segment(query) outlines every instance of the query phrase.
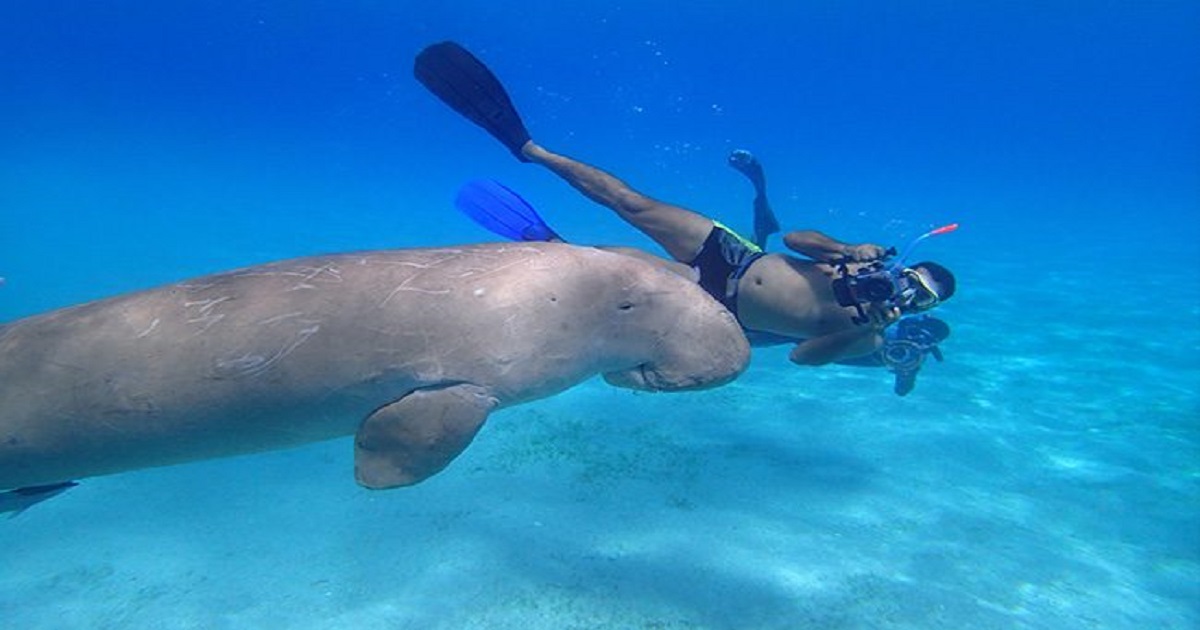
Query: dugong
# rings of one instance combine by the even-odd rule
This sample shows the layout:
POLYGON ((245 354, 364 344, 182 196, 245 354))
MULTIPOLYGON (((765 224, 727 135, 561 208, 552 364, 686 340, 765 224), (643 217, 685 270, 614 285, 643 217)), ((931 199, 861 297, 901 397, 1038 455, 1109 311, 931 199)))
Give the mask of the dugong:
POLYGON ((629 256, 557 243, 503 243, 446 248, 369 251, 293 259, 236 270, 84 304, 18 320, 0 328, 0 489, 33 486, 135 469, 280 448, 353 434, 357 482, 372 489, 414 484, 440 471, 468 445, 493 410, 556 394, 596 374, 621 387, 658 391, 701 389, 727 383, 745 369, 749 346, 734 317, 690 280, 629 256))

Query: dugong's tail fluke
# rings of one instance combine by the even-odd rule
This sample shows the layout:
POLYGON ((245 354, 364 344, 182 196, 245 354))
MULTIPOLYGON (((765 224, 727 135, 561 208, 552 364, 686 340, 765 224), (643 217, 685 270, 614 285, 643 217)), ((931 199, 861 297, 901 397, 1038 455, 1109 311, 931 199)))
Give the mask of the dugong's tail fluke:
POLYGON ((73 481, 67 481, 58 483, 20 488, 0 493, 0 513, 8 513, 10 518, 14 518, 34 505, 58 495, 79 484, 73 481))

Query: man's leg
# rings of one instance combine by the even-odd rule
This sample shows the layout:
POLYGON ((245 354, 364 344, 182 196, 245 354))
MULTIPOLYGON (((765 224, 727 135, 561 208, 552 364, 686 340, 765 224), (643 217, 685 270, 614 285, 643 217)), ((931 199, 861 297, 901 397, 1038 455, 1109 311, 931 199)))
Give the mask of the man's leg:
POLYGON ((754 210, 754 243, 761 248, 765 250, 768 237, 772 234, 780 231, 780 226, 766 196, 766 187, 765 176, 761 165, 758 161, 749 151, 739 149, 733 151, 728 159, 730 166, 742 173, 749 179, 755 189, 754 210))
POLYGON ((657 201, 634 190, 617 178, 601 170, 568 157, 554 153, 530 141, 522 149, 522 154, 532 162, 549 169, 590 199, 613 210, 623 219, 655 241, 667 251, 670 256, 681 262, 690 263, 696 255, 712 229, 713 220, 687 209, 657 201))

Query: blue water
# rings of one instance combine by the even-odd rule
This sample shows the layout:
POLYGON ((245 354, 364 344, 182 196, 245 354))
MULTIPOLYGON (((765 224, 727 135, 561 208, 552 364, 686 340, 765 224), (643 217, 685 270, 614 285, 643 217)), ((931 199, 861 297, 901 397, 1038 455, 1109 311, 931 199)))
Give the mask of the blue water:
POLYGON ((792 367, 783 348, 759 350, 745 376, 720 390, 680 395, 638 395, 591 381, 558 397, 502 411, 448 471, 413 489, 374 493, 355 487, 347 439, 296 450, 97 478, 0 526, 0 614, 12 628, 965 628, 1195 628, 1200 623, 1200 221, 1200 6, 1193 2, 1116 3, 638 2, 261 2, 7 2, 0 11, 0 319, 8 320, 104 296, 268 260, 329 251, 453 244, 488 239, 450 205, 456 187, 474 177, 494 177, 523 192, 564 235, 579 242, 654 245, 541 170, 515 161, 482 132, 458 119, 411 79, 411 57, 428 42, 457 39, 485 59, 505 81, 539 142, 609 169, 646 192, 749 230, 750 187, 723 162, 731 148, 750 148, 766 165, 772 200, 786 228, 816 228, 846 240, 900 244, 931 227, 957 220, 960 231, 925 243, 921 254, 955 269, 959 294, 940 310, 953 327, 944 362, 926 367, 913 394, 896 398, 882 370, 792 367))

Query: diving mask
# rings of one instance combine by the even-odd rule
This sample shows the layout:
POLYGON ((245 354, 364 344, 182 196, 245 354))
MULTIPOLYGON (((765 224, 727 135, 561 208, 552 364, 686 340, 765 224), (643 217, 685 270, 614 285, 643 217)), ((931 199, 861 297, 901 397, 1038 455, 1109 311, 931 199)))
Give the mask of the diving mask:
POLYGON ((901 274, 907 281, 901 294, 900 307, 902 311, 911 312, 922 312, 936 307, 940 302, 940 298, 938 294, 930 285, 922 274, 911 268, 902 268, 901 274))

